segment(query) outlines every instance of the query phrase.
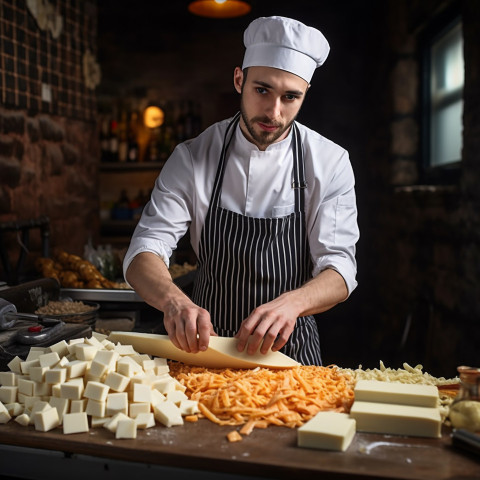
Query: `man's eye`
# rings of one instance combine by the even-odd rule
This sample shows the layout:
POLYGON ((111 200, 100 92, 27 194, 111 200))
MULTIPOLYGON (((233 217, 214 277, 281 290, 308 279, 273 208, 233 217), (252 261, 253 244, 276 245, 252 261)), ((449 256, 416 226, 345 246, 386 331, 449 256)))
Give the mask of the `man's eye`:
POLYGON ((286 95, 285 98, 289 101, 293 101, 297 99, 298 97, 295 95, 286 95))
POLYGON ((267 89, 262 87, 256 87, 257 94, 258 93, 263 94, 267 93, 267 89))

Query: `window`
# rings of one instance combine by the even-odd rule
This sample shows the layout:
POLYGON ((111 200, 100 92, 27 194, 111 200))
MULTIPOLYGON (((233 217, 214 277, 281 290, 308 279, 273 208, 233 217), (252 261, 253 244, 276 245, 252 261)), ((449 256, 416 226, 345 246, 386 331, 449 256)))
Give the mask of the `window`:
POLYGON ((461 159, 462 148, 464 67, 462 23, 458 20, 432 37, 426 48, 424 59, 424 158, 424 162, 427 170, 442 167, 450 168, 458 165, 461 159))

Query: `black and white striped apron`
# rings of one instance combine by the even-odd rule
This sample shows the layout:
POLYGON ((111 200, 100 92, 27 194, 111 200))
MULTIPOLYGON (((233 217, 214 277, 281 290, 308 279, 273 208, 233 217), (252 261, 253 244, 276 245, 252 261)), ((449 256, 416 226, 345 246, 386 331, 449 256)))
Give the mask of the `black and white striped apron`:
MULTIPOLYGON (((288 216, 276 218, 258 218, 245 216, 220 207, 220 199, 228 149, 239 121, 238 113, 227 128, 208 210, 200 239, 197 275, 191 298, 195 303, 209 311, 215 331, 219 336, 234 336, 239 329, 243 320, 258 306, 274 299, 284 292, 297 288, 310 278, 311 263, 307 237, 304 209, 304 189, 306 185, 300 137, 297 126, 293 123, 293 179, 292 186, 295 190, 295 211, 288 216)), ((293 333, 281 351, 303 364, 321 365, 320 344, 318 330, 315 319, 311 316, 298 318, 293 333)))

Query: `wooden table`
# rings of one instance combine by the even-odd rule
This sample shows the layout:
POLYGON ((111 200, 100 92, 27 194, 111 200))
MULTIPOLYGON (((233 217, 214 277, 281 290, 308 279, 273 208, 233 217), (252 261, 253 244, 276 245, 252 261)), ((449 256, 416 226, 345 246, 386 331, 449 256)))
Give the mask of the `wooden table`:
MULTIPOLYGON (((228 443, 226 435, 232 428, 218 426, 204 419, 196 423, 187 423, 183 426, 168 428, 160 426, 138 432, 136 440, 117 440, 112 433, 102 428, 91 429, 88 433, 64 435, 60 429, 44 433, 35 431, 33 427, 23 427, 11 421, 0 426, 0 476, 18 474, 27 476, 29 470, 40 468, 38 460, 30 462, 32 452, 47 453, 43 467, 54 469, 54 464, 69 464, 66 460, 77 458, 76 468, 67 468, 69 479, 86 478, 84 472, 75 477, 73 473, 81 468, 81 458, 101 460, 101 469, 104 473, 113 472, 115 461, 123 461, 136 468, 145 467, 165 469, 171 474, 162 478, 210 478, 272 478, 293 480, 300 479, 404 479, 413 480, 480 479, 480 457, 458 450, 451 446, 450 431, 445 427, 441 439, 420 438, 357 433, 347 452, 332 452, 300 448, 296 446, 296 430, 273 426, 263 430, 256 429, 239 443, 228 443), (53 451, 60 452, 57 457, 50 455, 53 451)), ((130 478, 129 476, 115 477, 109 476, 104 478, 130 478)), ((101 478, 97 472, 93 478, 101 478)), ((55 478, 41 476, 37 478, 55 478)))

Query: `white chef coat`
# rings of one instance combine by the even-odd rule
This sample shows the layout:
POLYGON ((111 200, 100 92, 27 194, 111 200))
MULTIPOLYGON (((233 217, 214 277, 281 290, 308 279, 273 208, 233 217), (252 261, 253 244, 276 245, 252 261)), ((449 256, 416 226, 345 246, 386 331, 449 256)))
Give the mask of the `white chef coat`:
MULTIPOLYGON (((124 273, 134 257, 141 252, 151 252, 160 256, 168 266, 170 257, 178 242, 189 228, 192 247, 197 256, 201 232, 208 208, 225 132, 229 119, 211 126, 196 138, 178 145, 166 163, 157 179, 149 202, 145 207, 132 239, 124 260, 124 273)), ((353 172, 347 151, 319 134, 297 122, 304 151, 307 186, 305 190, 305 211, 309 242, 313 265, 312 277, 328 268, 336 270, 345 280, 349 295, 357 285, 356 278, 355 246, 359 236, 353 172)), ((221 206, 246 216, 268 218, 286 216, 294 211, 294 191, 292 187, 292 166, 291 133, 283 140, 268 146, 265 151, 261 151, 246 139, 238 126, 229 149, 221 196, 221 206)))

